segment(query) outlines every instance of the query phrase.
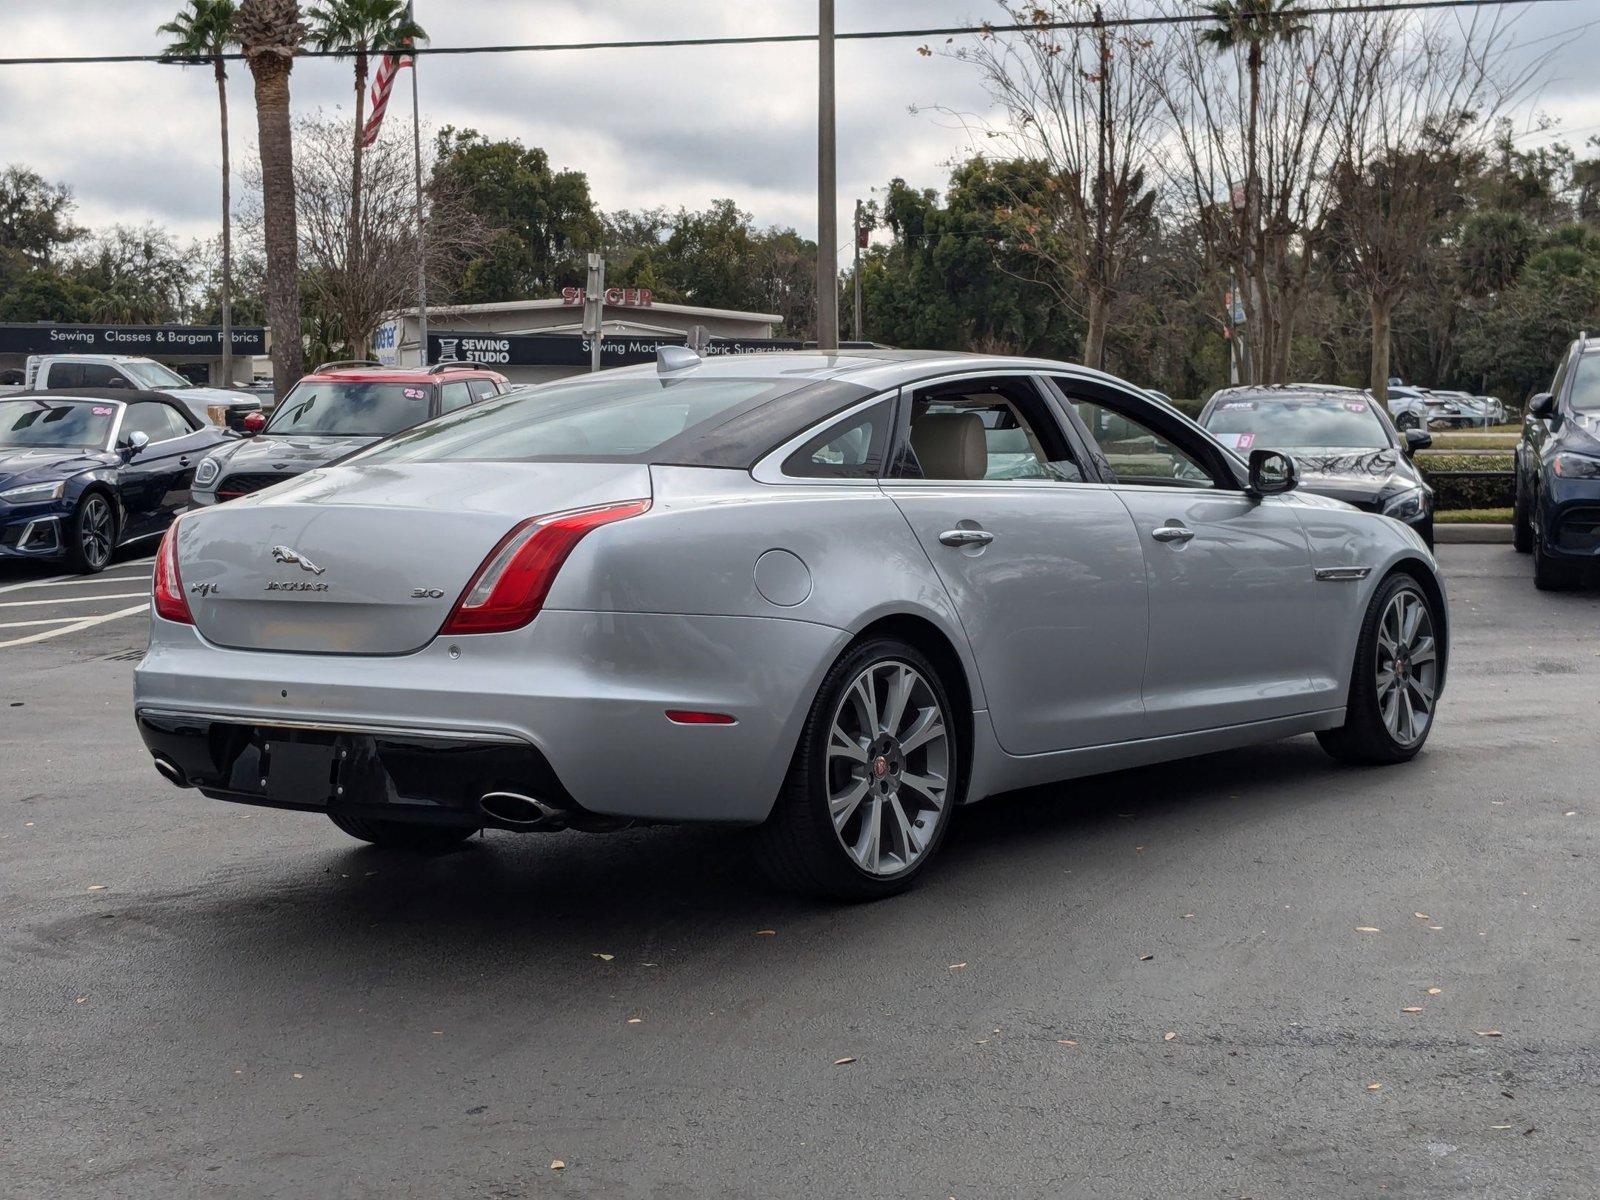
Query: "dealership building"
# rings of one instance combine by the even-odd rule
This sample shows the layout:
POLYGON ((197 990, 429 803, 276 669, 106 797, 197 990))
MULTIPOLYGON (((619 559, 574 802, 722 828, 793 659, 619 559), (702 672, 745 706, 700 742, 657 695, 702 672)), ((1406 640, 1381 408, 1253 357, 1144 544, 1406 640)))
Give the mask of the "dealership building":
MULTIPOLYGON (((591 341, 583 332, 583 290, 569 287, 557 298, 445 306, 428 309, 428 364, 455 359, 489 366, 518 383, 537 383, 584 373, 591 368, 591 341)), ((748 353, 805 348, 805 341, 772 338, 780 315, 657 302, 646 289, 612 288, 607 290, 602 310, 601 366, 607 368, 652 361, 661 345, 682 345, 695 334, 709 354, 748 353)), ((377 358, 388 365, 415 366, 422 361, 418 312, 412 308, 381 326, 373 342, 377 358)))
MULTIPOLYGON (((219 327, 165 325, 161 326, 103 325, 40 322, 34 323, 0 323, 0 381, 20 382, 28 357, 35 355, 82 354, 116 354, 151 358, 168 366, 194 383, 213 386, 231 386, 223 377, 221 363, 222 335, 219 327)), ((259 327, 235 327, 230 331, 234 357, 232 386, 248 386, 252 380, 256 358, 268 354, 267 330, 259 327)))

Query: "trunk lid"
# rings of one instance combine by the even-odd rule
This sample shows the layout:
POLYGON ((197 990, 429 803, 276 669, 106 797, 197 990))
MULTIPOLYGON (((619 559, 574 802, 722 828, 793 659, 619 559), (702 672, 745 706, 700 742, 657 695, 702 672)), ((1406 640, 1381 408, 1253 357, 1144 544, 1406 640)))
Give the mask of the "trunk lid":
POLYGON ((356 465, 318 469, 264 493, 247 496, 183 519, 176 548, 183 586, 199 632, 217 645, 250 650, 373 655, 410 653, 429 643, 486 556, 512 527, 531 516, 651 496, 648 467, 630 464, 452 462, 356 465))

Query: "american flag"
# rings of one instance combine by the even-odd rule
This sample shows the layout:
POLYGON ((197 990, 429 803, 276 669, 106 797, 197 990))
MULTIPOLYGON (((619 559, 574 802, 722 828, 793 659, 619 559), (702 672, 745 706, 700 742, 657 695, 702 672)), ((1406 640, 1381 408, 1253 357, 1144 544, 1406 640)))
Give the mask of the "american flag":
POLYGON ((414 67, 414 59, 408 54, 384 54, 373 81, 370 102, 370 114, 363 129, 362 146, 369 149, 377 141, 396 75, 401 68, 414 67))

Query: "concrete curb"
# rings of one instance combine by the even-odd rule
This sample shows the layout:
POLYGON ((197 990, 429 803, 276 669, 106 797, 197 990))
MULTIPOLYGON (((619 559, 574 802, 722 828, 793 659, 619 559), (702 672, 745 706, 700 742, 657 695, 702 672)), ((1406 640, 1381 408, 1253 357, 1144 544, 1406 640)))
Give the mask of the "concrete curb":
POLYGON ((1510 544, 1512 540, 1512 524, 1436 523, 1434 533, 1436 544, 1510 544))

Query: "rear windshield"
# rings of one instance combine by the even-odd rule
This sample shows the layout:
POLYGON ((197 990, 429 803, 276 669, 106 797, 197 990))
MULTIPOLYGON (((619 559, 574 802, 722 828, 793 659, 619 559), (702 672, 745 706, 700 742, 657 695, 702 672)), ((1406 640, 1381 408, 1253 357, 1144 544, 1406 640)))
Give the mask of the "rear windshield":
POLYGON ((661 379, 652 375, 634 374, 623 376, 602 376, 518 391, 487 399, 378 446, 357 457, 367 462, 508 461, 595 459, 614 461, 652 461, 652 456, 680 438, 709 430, 776 397, 806 386, 803 380, 716 378, 661 379))
POLYGON ((1373 450, 1390 448, 1391 443, 1383 423, 1364 399, 1330 396, 1307 396, 1298 398, 1226 399, 1217 404, 1203 424, 1227 448, 1243 451, 1254 449, 1326 449, 1373 450))
POLYGON ((431 387, 419 384, 302 381, 278 407, 263 432, 276 435, 363 436, 386 436, 422 422, 430 415, 431 387))
POLYGON ((88 447, 104 449, 118 410, 117 406, 103 403, 30 400, 0 401, 0 447, 88 447))

